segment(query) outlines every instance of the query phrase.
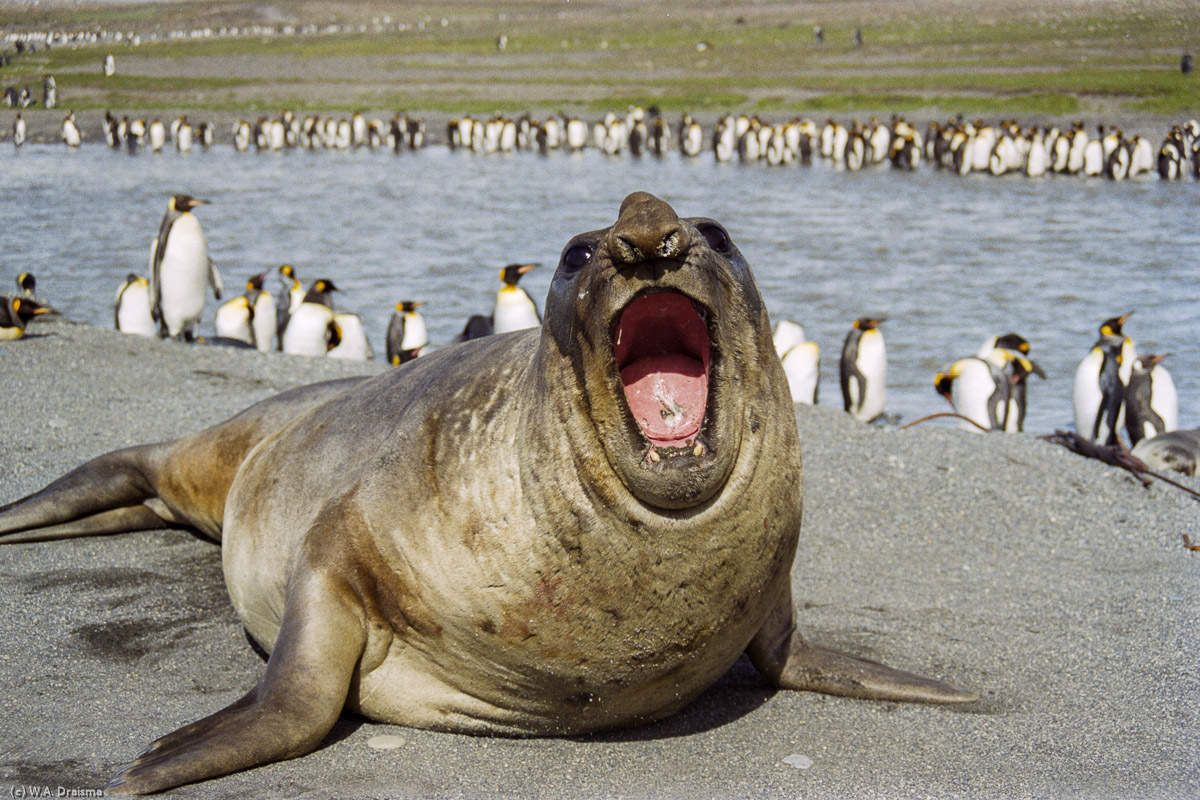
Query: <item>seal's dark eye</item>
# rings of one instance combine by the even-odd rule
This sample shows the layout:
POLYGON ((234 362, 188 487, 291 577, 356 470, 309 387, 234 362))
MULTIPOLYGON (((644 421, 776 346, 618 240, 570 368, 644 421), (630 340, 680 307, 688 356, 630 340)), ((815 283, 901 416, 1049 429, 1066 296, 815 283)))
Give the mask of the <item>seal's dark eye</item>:
POLYGON ((731 243, 727 232, 720 226, 714 223, 708 223, 699 226, 699 230, 706 240, 710 247, 719 252, 724 252, 728 250, 731 243))
POLYGON ((564 266, 570 271, 578 270, 587 264, 590 260, 594 252, 592 246, 584 243, 580 243, 569 247, 564 254, 562 260, 564 266))

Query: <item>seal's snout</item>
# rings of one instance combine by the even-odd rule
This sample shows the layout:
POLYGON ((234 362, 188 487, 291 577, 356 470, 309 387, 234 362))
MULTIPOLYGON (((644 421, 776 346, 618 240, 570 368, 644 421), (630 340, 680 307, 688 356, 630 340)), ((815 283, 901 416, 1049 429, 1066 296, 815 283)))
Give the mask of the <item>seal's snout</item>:
POLYGON ((615 262, 619 265, 633 266, 650 259, 678 259, 687 253, 687 239, 680 221, 674 210, 663 201, 645 192, 637 192, 628 196, 622 204, 617 221, 609 233, 609 249, 615 262))

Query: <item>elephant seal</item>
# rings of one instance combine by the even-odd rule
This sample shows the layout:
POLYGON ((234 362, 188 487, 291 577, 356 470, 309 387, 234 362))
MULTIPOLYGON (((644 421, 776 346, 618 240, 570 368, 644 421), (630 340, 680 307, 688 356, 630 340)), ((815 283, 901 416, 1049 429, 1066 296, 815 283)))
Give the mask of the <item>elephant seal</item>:
POLYGON ((963 703, 976 697, 940 683, 804 642, 794 626, 790 576, 801 524, 802 468, 793 407, 763 304, 748 267, 722 226, 709 219, 683 219, 654 196, 638 192, 625 199, 613 227, 577 236, 566 245, 551 284, 543 327, 452 346, 380 375, 303 387, 264 401, 220 425, 178 441, 117 451, 91 461, 37 493, 0 509, 0 532, 16 538, 47 538, 187 525, 219 541, 232 603, 250 634, 271 654, 262 680, 236 703, 158 740, 116 776, 111 789, 129 793, 153 792, 309 752, 318 746, 345 706, 378 721, 446 731, 522 736, 578 734, 649 722, 679 710, 720 677, 744 651, 775 686, 878 699, 963 703))

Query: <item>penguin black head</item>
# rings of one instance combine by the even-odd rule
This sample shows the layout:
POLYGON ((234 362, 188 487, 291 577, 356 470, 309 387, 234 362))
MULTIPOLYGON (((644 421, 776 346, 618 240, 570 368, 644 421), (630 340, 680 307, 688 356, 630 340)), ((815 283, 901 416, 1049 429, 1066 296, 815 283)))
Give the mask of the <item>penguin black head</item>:
POLYGON ((1012 365, 1011 381, 1014 385, 1023 382, 1031 374, 1036 375, 1044 380, 1047 376, 1040 366, 1034 361, 1016 353, 1009 352, 1008 362, 1012 365))
POLYGON ((254 276, 247 281, 246 288, 250 291, 262 291, 267 273, 264 272, 254 276))
POLYGON ((934 381, 935 390, 949 402, 953 405, 952 388, 953 382, 957 376, 955 374, 952 366, 950 373, 940 373, 936 374, 934 381))
POLYGON ((209 203, 209 201, 195 198, 189 195, 183 194, 178 194, 172 196, 168 202, 168 208, 174 211, 185 213, 198 206, 209 203))
POLYGON ((1138 374, 1149 373, 1170 354, 1141 354, 1133 361, 1133 372, 1138 374))
POLYGON ((7 298, 7 304, 13 316, 19 319, 22 328, 37 315, 52 313, 52 309, 28 298, 18 297, 14 298, 7 298))
POLYGON ((332 300, 328 294, 334 291, 341 291, 329 279, 316 279, 304 296, 303 301, 321 304, 333 309, 333 305, 332 300))
POLYGON ((887 317, 870 318, 872 317, 863 317, 855 320, 853 324, 854 328, 864 331, 876 329, 881 324, 886 321, 887 317))
POLYGON ((1027 355, 1030 350, 1030 346, 1027 340, 1023 337, 1015 333, 1008 333, 997 338, 994 346, 999 349, 1014 351, 1027 355))
POLYGON ((24 296, 30 298, 34 297, 36 290, 36 279, 31 273, 23 272, 17 276, 16 281, 19 288, 24 296))
POLYGON ((405 313, 413 312, 419 307, 425 305, 425 301, 403 301, 397 304, 396 309, 398 312, 405 313))
POLYGON ((535 263, 528 264, 511 264, 503 268, 500 272, 500 277, 503 283, 508 286, 516 286, 521 276, 522 276, 539 265, 535 263))
POLYGON ((1119 317, 1110 318, 1102 323, 1099 330, 1101 336, 1123 336, 1122 327, 1126 320, 1135 312, 1131 311, 1119 317))

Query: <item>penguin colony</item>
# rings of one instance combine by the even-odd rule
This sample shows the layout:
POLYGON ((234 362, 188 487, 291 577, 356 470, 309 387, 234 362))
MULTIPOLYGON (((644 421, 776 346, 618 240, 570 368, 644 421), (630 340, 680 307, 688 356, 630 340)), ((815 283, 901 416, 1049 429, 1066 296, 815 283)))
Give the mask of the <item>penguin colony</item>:
MULTIPOLYGON (((881 164, 912 172, 926 162, 936 169, 959 174, 1105 177, 1117 181, 1153 173, 1167 180, 1200 177, 1200 122, 1194 119, 1172 127, 1157 148, 1142 135, 1125 136, 1119 128, 1100 125, 1091 136, 1080 121, 1068 128, 1025 126, 1010 120, 993 125, 978 119, 930 123, 923 134, 898 115, 885 125, 873 116, 865 125, 854 119, 847 127, 830 117, 822 126, 802 117, 774 125, 755 115, 723 115, 708 134, 689 113, 672 126, 659 113, 635 107, 622 116, 611 112, 592 124, 576 116, 554 115, 540 120, 527 113, 513 119, 499 113, 484 120, 465 115, 448 120, 443 140, 451 149, 482 153, 577 151, 591 148, 613 156, 664 155, 675 150, 688 157, 699 157, 707 150, 717 162, 762 163, 774 166, 809 165, 818 159, 850 173, 881 164)), ((298 116, 286 110, 277 116, 237 121, 229 134, 236 151, 277 151, 298 148, 312 150, 361 148, 418 151, 431 142, 423 119, 397 112, 388 122, 356 112, 349 117, 298 116)), ((107 111, 102 125, 106 141, 114 149, 161 151, 169 141, 180 151, 213 146, 216 134, 212 124, 189 122, 185 115, 171 121, 169 127, 159 120, 116 118, 107 111)), ((62 140, 75 147, 83 139, 73 113, 69 112, 63 122, 62 140)))

